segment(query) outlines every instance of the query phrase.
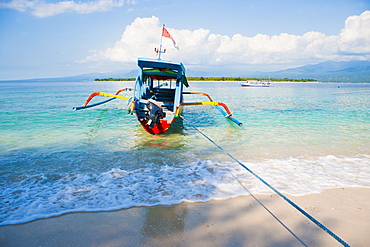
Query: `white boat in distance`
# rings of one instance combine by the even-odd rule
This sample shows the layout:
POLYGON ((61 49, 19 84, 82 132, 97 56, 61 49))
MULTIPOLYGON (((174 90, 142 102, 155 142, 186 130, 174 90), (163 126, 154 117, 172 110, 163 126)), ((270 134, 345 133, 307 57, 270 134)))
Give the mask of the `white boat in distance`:
POLYGON ((254 80, 249 80, 243 83, 241 83, 241 86, 244 87, 269 87, 270 85, 270 81, 266 81, 254 80))

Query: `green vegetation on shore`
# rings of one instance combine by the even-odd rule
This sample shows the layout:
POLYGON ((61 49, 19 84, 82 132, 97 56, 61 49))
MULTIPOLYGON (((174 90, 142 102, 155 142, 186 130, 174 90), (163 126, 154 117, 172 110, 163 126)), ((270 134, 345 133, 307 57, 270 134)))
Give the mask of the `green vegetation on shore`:
POLYGON ((100 79, 98 78, 93 81, 134 81, 137 79, 133 78, 106 78, 100 79))
MULTIPOLYGON (((297 79, 281 78, 283 79, 275 78, 269 78, 271 79, 263 78, 253 78, 233 77, 187 77, 188 82, 189 81, 242 81, 253 80, 270 81, 274 81, 279 82, 283 81, 294 82, 315 82, 318 80, 312 79, 297 79)), ((102 79, 95 79, 95 81, 134 81, 137 79, 133 78, 106 78, 102 79)))

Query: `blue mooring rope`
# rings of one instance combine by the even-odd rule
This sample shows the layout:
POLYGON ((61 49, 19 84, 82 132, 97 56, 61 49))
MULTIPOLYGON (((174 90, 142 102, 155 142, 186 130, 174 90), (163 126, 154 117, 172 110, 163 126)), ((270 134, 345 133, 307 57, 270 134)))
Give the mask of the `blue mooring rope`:
POLYGON ((238 160, 220 146, 216 143, 210 138, 202 132, 194 125, 188 121, 183 118, 187 123, 188 123, 197 131, 217 147, 231 158, 248 171, 276 193, 290 204, 299 211, 305 216, 325 231, 336 240, 344 246, 348 247, 351 246, 347 243, 321 223, 292 201, 272 186, 269 184, 259 176, 238 160))

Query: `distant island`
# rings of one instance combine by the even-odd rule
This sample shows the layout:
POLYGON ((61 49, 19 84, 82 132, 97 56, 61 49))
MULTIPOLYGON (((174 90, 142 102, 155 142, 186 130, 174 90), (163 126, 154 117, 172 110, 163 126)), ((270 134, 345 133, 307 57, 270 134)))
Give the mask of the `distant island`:
MULTIPOLYGON (((251 80, 268 81, 283 82, 281 81, 296 82, 317 82, 317 80, 315 79, 297 79, 281 78, 283 79, 275 78, 253 78, 233 77, 187 77, 188 81, 246 81, 251 80)), ((100 79, 98 78, 94 80, 97 81, 134 81, 137 79, 135 78, 106 78, 100 79)))
POLYGON ((100 79, 98 78, 93 81, 134 81, 137 79, 135 78, 106 78, 100 79))

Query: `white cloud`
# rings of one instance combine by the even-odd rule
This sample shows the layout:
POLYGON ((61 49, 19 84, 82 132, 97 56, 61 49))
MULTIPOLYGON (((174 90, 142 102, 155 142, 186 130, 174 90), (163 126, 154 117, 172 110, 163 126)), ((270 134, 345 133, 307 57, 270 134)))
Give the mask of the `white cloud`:
MULTIPOLYGON (((261 34, 251 37, 244 36, 237 34, 231 37, 223 35, 213 34, 208 30, 202 29, 192 30, 179 30, 167 28, 180 48, 179 52, 174 49, 171 42, 165 43, 168 52, 161 57, 164 59, 180 61, 186 64, 207 65, 218 65, 222 66, 233 65, 280 64, 300 65, 329 60, 347 60, 351 59, 370 60, 370 11, 366 11, 360 15, 349 17, 345 22, 345 26, 338 35, 328 36, 322 33, 311 31, 300 36, 284 33, 272 36, 261 34)), ((112 47, 104 51, 95 52, 92 56, 87 57, 84 61, 101 61, 134 62, 139 57, 155 57, 154 47, 158 47, 161 33, 160 20, 154 16, 150 18, 137 18, 132 24, 127 26, 120 40, 112 47)), ((164 41, 171 41, 165 38, 164 41)))
POLYGON ((13 0, 8 3, 1 3, 0 7, 14 9, 21 12, 26 12, 31 14, 36 17, 42 18, 56 15, 61 14, 67 12, 73 12, 81 14, 89 14, 95 12, 103 12, 108 11, 115 7, 121 7, 126 4, 134 4, 137 2, 134 0, 99 0, 84 2, 67 1, 62 1, 55 3, 48 3, 42 0, 13 0))
POLYGON ((355 54, 370 53, 370 11, 365 11, 359 16, 349 16, 345 22, 345 28, 341 30, 340 37, 340 50, 344 52, 355 54))

